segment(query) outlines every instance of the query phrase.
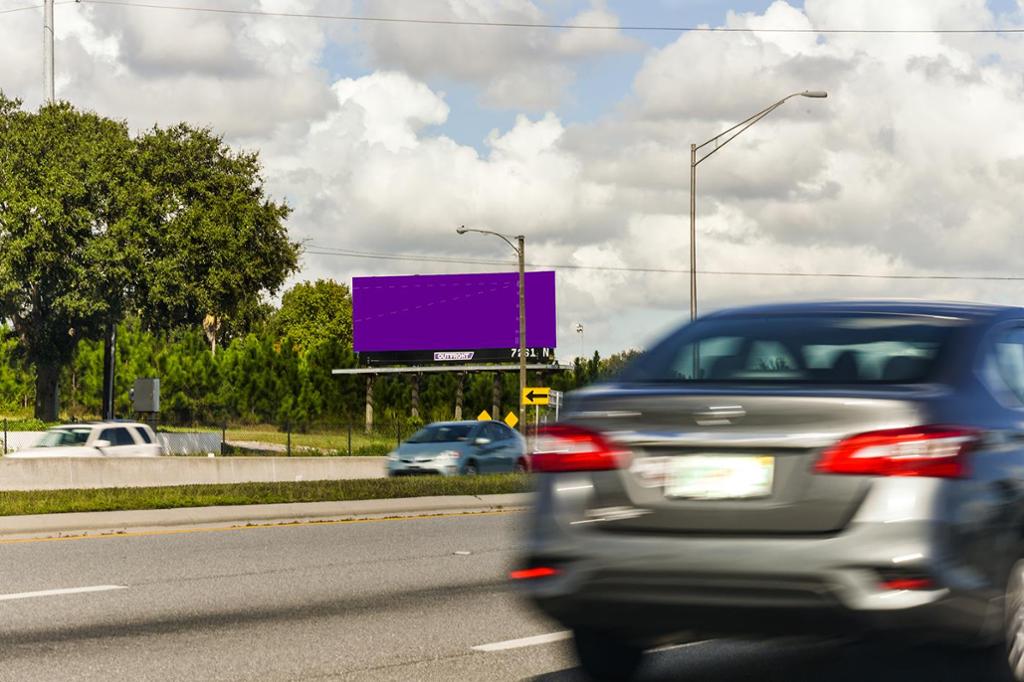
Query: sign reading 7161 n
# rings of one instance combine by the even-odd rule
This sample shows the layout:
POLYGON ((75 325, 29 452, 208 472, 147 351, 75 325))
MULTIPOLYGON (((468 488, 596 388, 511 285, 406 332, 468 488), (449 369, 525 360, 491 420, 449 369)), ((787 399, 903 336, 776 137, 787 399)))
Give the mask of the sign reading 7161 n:
POLYGON ((522 396, 522 405, 536 405, 541 406, 548 405, 550 400, 550 393, 551 389, 548 387, 529 387, 524 389, 522 396))

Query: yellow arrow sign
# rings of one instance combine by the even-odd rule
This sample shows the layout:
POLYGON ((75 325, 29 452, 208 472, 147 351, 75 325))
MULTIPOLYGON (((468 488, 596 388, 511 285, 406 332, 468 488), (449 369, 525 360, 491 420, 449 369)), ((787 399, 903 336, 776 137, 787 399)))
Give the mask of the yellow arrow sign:
POLYGON ((523 390, 522 397, 522 404, 527 405, 548 405, 550 400, 550 393, 551 389, 548 387, 529 387, 523 390))

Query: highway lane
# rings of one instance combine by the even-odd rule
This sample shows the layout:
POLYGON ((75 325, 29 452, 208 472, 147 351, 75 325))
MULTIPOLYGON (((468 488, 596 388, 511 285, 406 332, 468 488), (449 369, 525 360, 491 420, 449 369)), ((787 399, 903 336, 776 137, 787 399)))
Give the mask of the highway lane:
MULTIPOLYGON (((535 613, 511 595, 503 578, 514 557, 523 518, 522 514, 485 514, 413 519, 0 544, 0 680, 513 680, 533 678, 546 681, 581 680, 560 627, 535 613)), ((654 653, 644 679, 731 682, 742 680, 969 680, 960 664, 939 651, 889 652, 858 645, 786 642, 751 643, 709 642, 654 653)))

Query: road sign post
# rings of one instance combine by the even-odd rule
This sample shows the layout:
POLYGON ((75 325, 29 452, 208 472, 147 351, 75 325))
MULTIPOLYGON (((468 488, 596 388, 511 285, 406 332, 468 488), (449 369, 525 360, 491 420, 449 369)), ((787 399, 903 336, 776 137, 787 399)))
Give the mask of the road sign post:
POLYGON ((563 393, 560 391, 551 390, 549 396, 549 404, 555 408, 555 421, 557 422, 559 418, 559 412, 562 405, 563 393))

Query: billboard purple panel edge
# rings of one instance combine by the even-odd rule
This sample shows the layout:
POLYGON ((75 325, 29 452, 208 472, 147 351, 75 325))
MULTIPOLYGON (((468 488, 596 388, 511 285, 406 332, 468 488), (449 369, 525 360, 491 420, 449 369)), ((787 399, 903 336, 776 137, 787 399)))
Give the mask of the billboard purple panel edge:
MULTIPOLYGON (((361 353, 396 351, 433 350, 503 349, 517 347, 519 343, 518 314, 518 273, 506 273, 354 277, 352 282, 354 351, 361 353)), ((555 276, 554 271, 526 272, 527 347, 556 348, 555 276)))

